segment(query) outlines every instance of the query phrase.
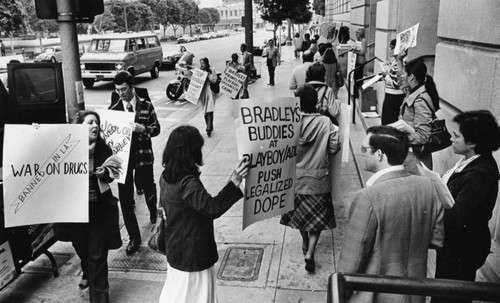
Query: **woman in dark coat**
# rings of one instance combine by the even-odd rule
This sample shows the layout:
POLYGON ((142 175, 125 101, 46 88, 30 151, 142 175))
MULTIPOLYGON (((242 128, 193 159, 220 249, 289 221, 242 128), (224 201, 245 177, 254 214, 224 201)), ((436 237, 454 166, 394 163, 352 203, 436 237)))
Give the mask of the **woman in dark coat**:
POLYGON ((80 111, 77 118, 77 124, 89 124, 89 223, 66 223, 56 224, 55 232, 57 240, 64 241, 71 241, 76 252, 81 259, 82 279, 78 285, 82 289, 89 287, 89 296, 90 302, 109 303, 109 290, 107 257, 109 249, 117 249, 121 247, 122 243, 120 234, 117 201, 109 188, 103 192, 101 192, 98 182, 110 183, 114 180, 110 175, 109 170, 100 166, 113 154, 100 135, 100 119, 97 113, 90 111, 80 111))
MULTIPOLYGON (((491 153, 500 147, 500 134, 499 127, 495 118, 489 111, 481 110, 461 113, 454 117, 453 121, 459 125, 452 133, 452 148, 455 153, 464 156, 453 168, 443 175, 443 180, 447 185, 455 201, 454 207, 445 211, 445 240, 443 248, 437 252, 436 269, 436 278, 471 281, 475 280, 476 272, 484 263, 490 251, 491 237, 488 225, 497 198, 499 173, 498 166, 491 153)), ((433 298, 431 302, 472 302, 469 300, 465 300, 433 298)))

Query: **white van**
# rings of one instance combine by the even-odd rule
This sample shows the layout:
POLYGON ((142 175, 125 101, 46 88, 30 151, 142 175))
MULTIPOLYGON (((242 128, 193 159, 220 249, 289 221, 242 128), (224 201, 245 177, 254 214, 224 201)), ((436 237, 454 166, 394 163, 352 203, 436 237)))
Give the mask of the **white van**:
POLYGON ((134 34, 117 34, 97 36, 93 38, 87 52, 80 57, 83 84, 88 88, 92 88, 96 81, 107 80, 113 80, 116 74, 120 71, 124 70, 129 71, 133 76, 150 71, 152 79, 158 78, 162 59, 162 49, 159 38, 156 34, 132 33, 134 34))

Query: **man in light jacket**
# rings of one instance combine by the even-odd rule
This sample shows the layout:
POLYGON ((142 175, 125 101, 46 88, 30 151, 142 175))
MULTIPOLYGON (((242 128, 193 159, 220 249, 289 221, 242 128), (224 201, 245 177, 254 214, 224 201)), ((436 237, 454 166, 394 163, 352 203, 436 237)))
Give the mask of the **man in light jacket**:
MULTIPOLYGON (((367 182, 365 188, 358 192, 351 205, 349 218, 339 262, 338 272, 422 278, 426 278, 428 248, 442 247, 444 238, 444 227, 443 222, 444 210, 433 182, 427 178, 408 174, 402 165, 409 148, 407 136, 394 128, 387 126, 376 126, 368 129, 361 148, 365 170, 375 173, 367 182)), ((425 302, 425 297, 365 292, 356 292, 350 296, 349 302, 425 302)))

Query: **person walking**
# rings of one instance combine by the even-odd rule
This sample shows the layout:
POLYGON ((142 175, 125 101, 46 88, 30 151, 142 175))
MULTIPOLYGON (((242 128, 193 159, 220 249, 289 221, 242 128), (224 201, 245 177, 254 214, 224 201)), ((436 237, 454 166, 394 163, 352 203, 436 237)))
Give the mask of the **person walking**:
MULTIPOLYGON (((455 203, 451 209, 446 209, 444 217, 445 239, 443 248, 437 252, 435 278, 470 281, 475 281, 476 272, 484 263, 490 251, 491 236, 488 224, 497 200, 499 172, 497 164, 491 152, 498 150, 500 146, 500 133, 498 124, 491 112, 484 110, 462 112, 453 118, 455 125, 451 139, 453 152, 464 157, 443 175, 442 179, 447 185, 454 199, 455 203)), ((431 303, 470 303, 472 300, 449 299, 433 297, 431 303)))
MULTIPOLYGON (((350 207, 348 224, 345 231, 343 244, 337 269, 338 272, 425 278, 427 274, 427 264, 428 248, 438 248, 443 245, 444 231, 443 223, 444 209, 440 201, 433 181, 428 178, 409 174, 402 165, 407 155, 409 147, 408 137, 402 132, 390 126, 375 126, 367 129, 367 134, 362 143, 361 149, 365 170, 374 173, 366 183, 366 187, 357 193, 350 207)), ((349 302, 426 302, 424 297, 359 291, 353 294, 349 293, 349 302)))
POLYGON ((129 160, 126 178, 124 184, 118 184, 119 198, 124 221, 130 240, 126 248, 126 253, 130 255, 134 253, 139 249, 141 242, 141 236, 136 216, 134 210, 134 184, 133 180, 134 172, 137 181, 140 181, 140 188, 144 190, 144 195, 150 216, 150 223, 155 224, 157 217, 157 191, 154 176, 153 168, 154 156, 152 148, 151 138, 157 136, 160 132, 160 126, 152 103, 140 97, 135 91, 133 75, 126 71, 121 71, 114 77, 115 90, 119 97, 118 101, 109 107, 110 110, 134 112, 135 116, 133 126, 129 160))
POLYGON ((263 57, 267 57, 266 64, 268 68, 269 74, 270 79, 268 85, 274 86, 275 84, 275 70, 276 66, 280 64, 280 55, 278 47, 274 47, 274 43, 273 39, 269 39, 268 44, 268 46, 264 49, 263 53, 263 57))
POLYGON ((249 98, 248 89, 248 85, 253 83, 252 74, 254 73, 255 69, 253 59, 253 54, 248 51, 247 50, 247 45, 244 43, 240 45, 240 50, 242 54, 242 63, 245 68, 245 73, 247 76, 247 78, 244 84, 243 88, 243 92, 242 99, 246 99, 249 98))
POLYGON ((315 62, 307 69, 306 74, 306 84, 310 84, 316 89, 318 96, 317 108, 319 113, 328 116, 334 125, 338 125, 338 120, 340 115, 341 107, 341 101, 335 98, 333 89, 328 86, 325 82, 325 78, 326 70, 323 64, 319 62, 315 62))
POLYGON ((119 249, 122 244, 120 233, 117 199, 114 197, 110 188, 101 193, 99 182, 109 183, 114 180, 107 168, 101 166, 112 154, 111 148, 107 146, 100 134, 100 116, 94 111, 79 111, 76 123, 88 125, 89 131, 89 223, 56 223, 55 228, 55 238, 61 241, 71 241, 75 250, 81 261, 82 278, 78 285, 82 289, 89 288, 89 299, 91 303, 109 303, 109 295, 108 266, 107 259, 109 249, 119 249))
POLYGON ((295 193, 294 210, 282 215, 280 223, 299 230, 302 237, 302 251, 305 259, 305 270, 311 273, 315 272, 316 265, 315 260, 315 250, 321 231, 336 227, 335 217, 331 195, 331 182, 329 170, 330 164, 328 160, 329 155, 337 153, 340 148, 338 127, 332 124, 328 118, 320 114, 317 109, 318 95, 314 87, 307 84, 299 88, 300 104, 302 119, 300 130, 300 135, 297 148, 297 160, 296 169, 297 181, 294 188, 295 193))
POLYGON ((399 116, 400 108, 404 100, 405 96, 404 92, 401 90, 398 79, 398 64, 397 55, 394 55, 394 51, 396 43, 396 39, 392 39, 389 45, 392 59, 384 64, 384 68, 385 68, 382 72, 383 78, 385 82, 385 96, 382 108, 381 121, 382 125, 387 125, 397 121, 399 116))
POLYGON ((303 48, 302 43, 303 45, 303 40, 299 32, 295 33, 293 40, 292 40, 294 48, 294 52, 295 58, 300 58, 300 54, 303 48))
POLYGON ((289 84, 289 89, 295 91, 300 87, 306 83, 306 72, 308 68, 312 65, 313 61, 314 54, 310 51, 308 50, 303 53, 302 59, 304 63, 295 67, 294 68, 291 74, 289 84))
POLYGON ((340 72, 341 74, 340 76, 343 77, 340 68, 340 65, 334 52, 332 48, 327 48, 324 53, 322 62, 325 69, 325 81, 326 85, 332 89, 334 98, 337 99, 338 95, 339 88, 336 83, 337 72, 340 72))
POLYGON ((1 41, 0 39, 0 50, 1 56, 6 56, 5 47, 5 46, 2 39, 1 41))
POLYGON ((213 220, 221 216, 244 196, 239 187, 242 180, 247 176, 249 168, 245 160, 241 160, 231 175, 229 181, 216 196, 212 197, 206 190, 200 179, 200 168, 203 163, 202 149, 204 142, 203 138, 195 127, 187 125, 182 125, 173 130, 168 139, 163 154, 163 171, 160 178, 160 198, 161 204, 166 214, 165 235, 168 274, 159 299, 159 303, 217 303, 215 262, 219 259, 214 234, 213 220))
POLYGON ((209 62, 208 58, 204 57, 205 58, 200 59, 200 69, 208 73, 208 76, 205 82, 204 86, 200 95, 200 100, 204 110, 204 116, 206 124, 206 132, 209 138, 213 130, 213 125, 215 105, 215 98, 214 93, 211 88, 211 84, 216 83, 217 81, 217 74, 215 70, 211 68, 209 62))

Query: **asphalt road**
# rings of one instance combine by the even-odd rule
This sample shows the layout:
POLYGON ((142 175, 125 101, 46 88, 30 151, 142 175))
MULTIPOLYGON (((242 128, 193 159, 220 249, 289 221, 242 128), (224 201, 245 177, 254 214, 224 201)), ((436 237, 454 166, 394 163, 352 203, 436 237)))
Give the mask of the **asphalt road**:
MULTIPOLYGON (((204 57, 208 58, 212 67, 219 72, 224 70, 226 61, 230 59, 232 53, 239 52, 240 44, 245 42, 245 33, 233 33, 231 36, 183 44, 187 49, 195 55, 193 62, 195 66, 199 66, 199 60, 204 57)), ((176 111, 191 111, 196 107, 188 102, 169 100, 166 96, 165 91, 168 83, 175 78, 175 70, 161 70, 158 79, 151 79, 149 73, 146 73, 136 76, 135 80, 137 86, 147 88, 148 90, 159 119, 164 119, 176 111)), ((85 105, 87 109, 107 108, 110 103, 110 97, 115 85, 110 81, 95 82, 94 87, 90 89, 84 88, 85 105)), ((254 46, 261 45, 265 38, 272 38, 272 32, 267 32, 262 30, 254 33, 254 46)), ((163 42, 162 45, 178 45, 174 42, 163 42)), ((260 56, 255 59, 255 64, 260 64, 260 56)))

